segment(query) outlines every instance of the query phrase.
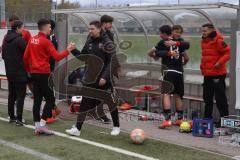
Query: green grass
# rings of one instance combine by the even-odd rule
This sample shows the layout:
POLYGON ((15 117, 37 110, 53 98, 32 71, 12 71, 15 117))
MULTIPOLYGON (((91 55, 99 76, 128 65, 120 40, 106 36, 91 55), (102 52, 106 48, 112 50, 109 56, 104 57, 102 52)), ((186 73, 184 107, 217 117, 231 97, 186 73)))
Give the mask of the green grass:
MULTIPOLYGON (((147 56, 147 49, 148 51, 146 40, 144 35, 136 36, 134 35, 122 36, 120 34, 119 39, 120 41, 123 40, 131 41, 133 46, 125 51, 121 50, 121 52, 125 52, 128 56, 128 62, 147 62, 148 57, 147 56)), ((190 59, 190 60, 186 67, 188 68, 199 69, 199 67, 201 59, 201 47, 200 43, 201 41, 201 37, 183 37, 186 41, 190 42, 191 46, 188 52, 190 59)), ((76 42, 78 48, 81 48, 84 44, 86 39, 86 35, 78 35, 74 34, 76 35, 70 35, 69 37, 70 41, 72 41, 76 42)), ((159 36, 157 35, 155 36, 149 36, 149 41, 150 47, 152 47, 156 45, 156 44, 159 40, 159 36)), ((226 42, 230 45, 230 38, 225 38, 226 42)))
POLYGON ((2 145, 0 145, 0 160, 40 160, 40 159, 24 153, 11 149, 13 148, 6 147, 2 145))
MULTIPOLYGON (((56 136, 34 136, 32 130, 22 127, 18 127, 13 124, 8 124, 10 123, 0 121, 0 127, 1 131, 0 138, 26 147, 31 148, 39 152, 47 154, 61 159, 78 160, 115 160, 122 159, 133 160, 137 158, 127 156, 117 153, 85 144, 71 140, 56 136)), ((114 137, 104 134, 100 134, 103 132, 111 132, 107 129, 85 124, 82 130, 81 138, 109 145, 145 155, 160 159, 161 160, 201 160, 205 159, 210 160, 227 160, 228 158, 223 157, 216 155, 192 149, 190 149, 167 143, 155 140, 147 139, 143 145, 135 145, 131 143, 130 139, 128 134, 122 133, 119 137, 114 137)), ((51 128, 56 131, 63 132, 67 128, 71 127, 71 125, 75 123, 72 121, 66 121, 60 120, 56 123, 51 125, 51 128)), ((15 157, 19 153, 14 151, 12 152, 6 152, 2 155, 2 159, 9 157, 15 157)), ((7 117, 7 106, 0 106, 0 117, 7 117)), ((24 117, 28 122, 32 122, 32 113, 28 111, 24 111, 24 117)), ((34 159, 30 156, 28 156, 21 153, 20 156, 27 160, 34 159)), ((8 150, 7 148, 3 148, 2 151, 8 150)), ((1 153, 0 156, 1 159, 1 153)))

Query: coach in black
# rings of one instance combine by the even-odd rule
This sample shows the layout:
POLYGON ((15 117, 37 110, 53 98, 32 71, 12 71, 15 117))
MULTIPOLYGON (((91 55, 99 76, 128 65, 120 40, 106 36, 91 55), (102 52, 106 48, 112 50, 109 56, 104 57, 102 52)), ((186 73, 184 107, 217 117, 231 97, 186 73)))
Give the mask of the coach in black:
MULTIPOLYGON (((98 21, 91 21, 89 29, 89 36, 81 52, 77 50, 73 50, 72 53, 74 56, 78 56, 79 59, 85 61, 86 65, 82 81, 85 88, 87 87, 91 89, 96 89, 96 95, 98 90, 104 90, 108 91, 113 89, 112 79, 111 64, 112 58, 116 53, 115 46, 106 33, 101 31, 101 23, 98 21)), ((85 119, 87 114, 93 110, 99 105, 100 101, 96 99, 97 95, 96 97, 95 92, 91 97, 87 97, 83 95, 83 98, 80 105, 80 110, 78 115, 76 124, 73 128, 66 130, 67 133, 74 136, 79 136, 82 125, 85 119)), ((113 129, 111 133, 114 136, 119 135, 120 131, 119 118, 118 113, 117 106, 108 106, 110 110, 111 115, 113 122, 113 129)))

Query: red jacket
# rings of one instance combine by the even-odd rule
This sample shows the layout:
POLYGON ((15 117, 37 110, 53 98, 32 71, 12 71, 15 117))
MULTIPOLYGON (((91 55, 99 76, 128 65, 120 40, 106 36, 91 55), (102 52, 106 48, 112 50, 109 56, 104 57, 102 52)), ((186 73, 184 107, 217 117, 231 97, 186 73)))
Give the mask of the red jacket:
POLYGON ((225 75, 227 72, 226 66, 226 62, 230 59, 230 46, 225 43, 223 38, 221 34, 218 32, 215 31, 211 33, 209 37, 205 38, 203 38, 201 44, 202 52, 202 56, 200 68, 203 75, 204 76, 212 76, 225 75), (219 68, 215 68, 215 66, 213 66, 217 63, 221 64, 219 68))
POLYGON ((31 38, 31 34, 28 30, 24 29, 23 28, 22 35, 23 39, 28 43, 31 38))
POLYGON ((70 54, 69 53, 66 49, 62 53, 58 53, 54 47, 50 40, 48 40, 46 35, 44 33, 40 32, 35 36, 31 38, 29 43, 28 44, 24 54, 24 58, 25 68, 27 72, 34 73, 46 74, 51 72, 50 69, 49 58, 52 57, 57 61, 59 61, 70 54))

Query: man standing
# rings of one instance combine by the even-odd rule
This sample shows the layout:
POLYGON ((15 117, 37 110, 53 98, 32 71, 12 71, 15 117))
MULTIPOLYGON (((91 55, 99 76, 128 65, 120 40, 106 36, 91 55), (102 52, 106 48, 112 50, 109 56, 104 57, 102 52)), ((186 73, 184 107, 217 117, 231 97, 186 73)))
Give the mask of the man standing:
MULTIPOLYGON (((26 42, 27 44, 31 38, 31 34, 27 29, 23 27, 22 32, 22 34, 21 32, 23 38, 26 42)), ((13 16, 9 17, 9 21, 10 27, 13 25, 14 21, 18 21, 21 19, 17 16, 15 15, 11 15, 13 16)), ((32 78, 28 77, 27 85, 30 91, 31 91, 31 95, 33 92, 33 86, 31 80, 31 79, 32 78)), ((33 95, 30 96, 33 97, 33 95)))
POLYGON ((167 73, 165 79, 166 81, 166 79, 174 85, 174 97, 177 116, 177 118, 174 124, 180 126, 181 123, 183 119, 183 101, 182 101, 184 93, 184 70, 183 65, 185 65, 189 60, 189 58, 187 54, 187 48, 188 50, 190 46, 188 42, 185 41, 182 37, 183 31, 183 27, 180 25, 174 25, 172 28, 172 38, 170 41, 166 41, 165 44, 166 46, 175 47, 175 49, 179 52, 179 56, 176 61, 172 61, 173 65, 176 65, 173 67, 169 67, 172 69, 174 68, 176 72, 177 71, 181 71, 177 73, 173 70, 173 73, 167 72, 167 70, 164 72, 167 73), (181 46, 177 46, 180 42, 181 46))
MULTIPOLYGON (((56 104, 55 103, 55 97, 53 89, 54 85, 53 87, 53 74, 51 74, 50 79, 50 86, 49 84, 52 94, 52 95, 54 99, 54 104, 55 104, 53 109, 52 111, 52 115, 51 113, 50 118, 47 119, 47 123, 53 123, 55 119, 56 121, 56 116, 60 114, 61 112, 61 110, 57 108, 56 104)), ((56 21, 50 20, 51 26, 51 34, 46 38, 49 39, 51 41, 54 46, 57 51, 58 49, 58 44, 57 39, 54 33, 55 25, 56 25, 55 22, 56 21)), ((50 60, 49 61, 51 73, 53 73, 55 68, 55 59, 51 57, 50 56, 50 60)))
MULTIPOLYGON (((111 30, 112 28, 112 24, 114 20, 114 18, 108 15, 102 15, 100 19, 102 32, 106 34, 110 40, 114 43, 114 34, 111 30)), ((104 123, 110 123, 111 121, 106 115, 104 112, 103 107, 103 105, 100 105, 99 107, 98 105, 96 109, 98 117, 97 120, 104 123)), ((116 56, 114 56, 112 60, 112 68, 119 68, 120 66, 119 62, 118 61, 116 56), (117 65, 117 67, 114 66, 117 65)), ((113 71, 114 74, 117 71, 113 71)), ((115 75, 116 77, 116 74, 115 75)))
MULTIPOLYGON (((114 18, 108 15, 103 15, 100 19, 102 32, 104 32, 113 43, 114 45, 114 34, 111 30, 112 28, 112 24, 114 20, 114 18)), ((119 77, 120 67, 121 67, 116 55, 113 57, 112 58, 112 66, 111 70, 113 74, 113 76, 117 77, 118 79, 119 77)))
POLYGON ((211 24, 206 24, 202 25, 202 40, 201 44, 202 50, 202 56, 200 68, 203 76, 204 76, 203 91, 203 97, 205 104, 205 110, 204 117, 207 118, 212 118, 213 106, 213 96, 215 96, 217 107, 220 113, 221 118, 222 117, 226 116, 229 114, 228 109, 228 104, 226 94, 225 92, 226 88, 225 80, 227 72, 226 65, 227 62, 230 58, 230 47, 224 42, 224 38, 222 36, 219 32, 215 30, 215 27, 211 24))
MULTIPOLYGON (((22 31, 22 36, 24 40, 28 43, 31 38, 31 34, 27 29, 23 28, 22 31)), ((15 20, 16 21, 21 19, 17 16, 15 15, 14 15, 13 15, 9 18, 9 22, 10 26, 12 26, 15 20)))
MULTIPOLYGON (((72 52, 74 56, 80 56, 79 59, 85 61, 86 65, 84 73, 83 82, 83 88, 89 88, 89 90, 86 89, 86 93, 90 90, 95 90, 94 94, 89 97, 84 95, 80 105, 80 110, 77 119, 76 125, 66 131, 69 135, 80 136, 80 132, 83 124, 85 120, 87 114, 96 108, 100 103, 96 96, 97 90, 104 91, 112 90, 113 86, 111 76, 112 78, 111 67, 112 57, 116 54, 115 47, 113 43, 105 33, 101 31, 101 23, 98 21, 91 21, 89 29, 89 34, 90 36, 86 42, 81 52, 75 50, 72 52)), ((119 119, 117 107, 116 105, 112 106, 108 106, 110 111, 113 122, 113 129, 110 135, 116 136, 120 134, 119 119)), ((109 98, 112 99, 112 97, 109 98)))
POLYGON ((38 22, 38 28, 40 32, 36 36, 32 37, 28 44, 27 48, 24 54, 24 58, 25 66, 26 70, 30 73, 33 83, 34 102, 33 107, 33 115, 36 128, 35 130, 35 134, 39 134, 43 133, 48 134, 53 134, 46 125, 47 118, 51 115, 52 110, 54 106, 54 98, 52 95, 51 89, 49 87, 48 81, 51 70, 50 69, 49 59, 52 57, 57 61, 59 61, 65 57, 68 56, 71 51, 75 48, 75 44, 69 44, 66 50, 60 53, 57 52, 53 45, 51 41, 46 38, 51 32, 51 25, 49 20, 45 19, 40 19, 38 22), (40 116, 40 109, 43 97, 45 98, 46 104, 43 110, 41 117, 40 116))
POLYGON ((27 74, 24 69, 23 57, 26 46, 26 41, 23 39, 21 34, 23 30, 23 23, 18 20, 13 22, 11 26, 11 30, 9 30, 4 39, 2 49, 2 56, 4 60, 5 64, 6 71, 6 75, 8 79, 8 89, 9 93, 8 98, 8 113, 10 118, 9 122, 11 123, 16 121, 16 125, 21 125, 25 124, 22 121, 22 117, 24 102, 26 91, 27 78, 27 74), (15 108, 14 106, 16 100, 17 112, 17 117, 15 117, 15 111, 14 113, 15 108))
POLYGON ((171 118, 171 94, 173 94, 176 101, 177 101, 176 107, 181 113, 180 107, 182 110, 182 101, 181 101, 184 93, 183 74, 183 65, 182 60, 184 51, 188 49, 190 47, 189 43, 182 40, 172 39, 171 34, 172 36, 172 28, 168 25, 164 25, 159 28, 160 33, 160 37, 161 39, 156 46, 148 51, 148 56, 153 57, 155 59, 161 58, 162 60, 162 65, 166 66, 167 69, 163 70, 163 76, 164 74, 163 80, 169 82, 173 85, 174 89, 171 93, 167 93, 166 89, 163 85, 163 112, 165 120, 160 124, 159 128, 163 129, 172 125, 171 118))

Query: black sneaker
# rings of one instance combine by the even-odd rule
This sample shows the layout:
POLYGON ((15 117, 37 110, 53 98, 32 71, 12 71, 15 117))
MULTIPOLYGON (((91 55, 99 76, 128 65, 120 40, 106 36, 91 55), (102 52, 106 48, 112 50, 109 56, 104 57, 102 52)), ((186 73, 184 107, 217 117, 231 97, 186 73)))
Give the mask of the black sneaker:
POLYGON ((100 122, 106 124, 108 124, 112 121, 106 117, 102 117, 100 118, 101 117, 95 119, 100 122))
POLYGON ((16 126, 21 126, 26 125, 26 123, 22 121, 16 120, 16 126))
POLYGON ((106 116, 104 116, 99 119, 102 119, 102 122, 106 124, 112 123, 111 122, 111 120, 106 116))

